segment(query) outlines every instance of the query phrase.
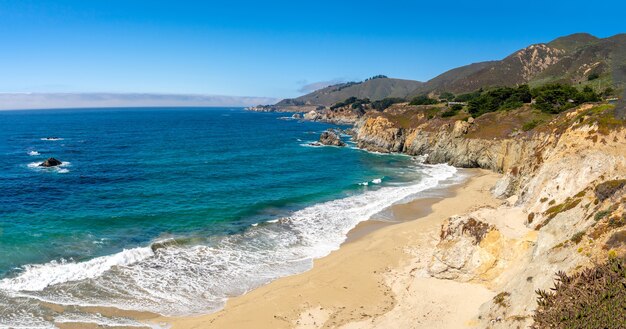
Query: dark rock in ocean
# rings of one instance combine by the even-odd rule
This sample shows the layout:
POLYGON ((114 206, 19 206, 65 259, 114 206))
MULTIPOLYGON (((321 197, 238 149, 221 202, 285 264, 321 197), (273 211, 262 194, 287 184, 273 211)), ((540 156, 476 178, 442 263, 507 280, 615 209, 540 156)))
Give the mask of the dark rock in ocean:
POLYGON ((293 119, 302 119, 302 115, 299 113, 294 113, 292 116, 293 119))
POLYGON ((54 158, 49 158, 39 165, 39 166, 46 167, 51 167, 58 166, 62 164, 62 162, 54 158))
POLYGON ((322 133, 320 137, 319 142, 324 145, 341 146, 345 146, 346 144, 342 141, 341 140, 338 134, 334 131, 330 129, 328 129, 322 133))

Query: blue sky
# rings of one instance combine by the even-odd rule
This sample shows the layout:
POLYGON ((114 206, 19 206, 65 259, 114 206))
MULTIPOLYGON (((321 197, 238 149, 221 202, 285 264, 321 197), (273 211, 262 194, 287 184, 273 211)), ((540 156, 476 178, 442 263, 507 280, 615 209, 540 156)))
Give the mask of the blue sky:
POLYGON ((378 74, 407 79, 427 80, 448 69, 474 62, 501 58, 531 43, 546 42, 559 36, 584 31, 603 37, 626 31, 626 25, 612 13, 624 12, 626 5, 617 1, 605 1, 601 4, 587 1, 518 1, 505 3, 498 1, 449 2, 385 1, 219 1, 61 0, 53 1, 0 1, 0 92, 119 92, 166 93, 294 97, 305 91, 307 85, 323 81, 359 80, 378 74))

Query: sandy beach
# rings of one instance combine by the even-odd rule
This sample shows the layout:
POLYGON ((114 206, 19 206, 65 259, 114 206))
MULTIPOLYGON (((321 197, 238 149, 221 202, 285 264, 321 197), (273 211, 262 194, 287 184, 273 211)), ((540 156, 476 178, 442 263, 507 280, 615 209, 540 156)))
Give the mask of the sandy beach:
POLYGON ((224 309, 212 314, 194 317, 166 318, 152 319, 156 323, 166 323, 175 328, 427 328, 459 328, 472 327, 480 305, 494 296, 494 292, 479 284, 458 282, 432 278, 427 275, 425 266, 437 241, 442 222, 450 216, 467 212, 482 206, 494 206, 502 203, 491 195, 490 190, 500 176, 486 170, 471 170, 471 179, 448 189, 446 197, 419 199, 406 204, 394 206, 393 215, 412 220, 392 225, 383 225, 368 221, 357 227, 346 243, 338 250, 326 257, 315 261, 313 269, 298 275, 282 278, 243 295, 229 299, 224 309))

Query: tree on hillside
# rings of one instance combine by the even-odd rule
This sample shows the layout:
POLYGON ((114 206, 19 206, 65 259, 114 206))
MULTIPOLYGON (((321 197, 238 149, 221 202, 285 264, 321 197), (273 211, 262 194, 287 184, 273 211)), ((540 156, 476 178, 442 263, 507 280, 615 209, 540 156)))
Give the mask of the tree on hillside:
POLYGON ((575 87, 561 84, 549 84, 532 89, 532 95, 535 101, 535 107, 544 112, 556 114, 564 111, 586 102, 596 102, 601 100, 601 98, 591 87, 587 86, 581 91, 578 91, 575 87))
POLYGON ((421 95, 412 99, 410 103, 408 104, 413 105, 431 105, 439 103, 437 100, 429 98, 427 95, 421 95))
POLYGON ((531 93, 529 87, 526 85, 522 85, 516 88, 508 87, 501 87, 493 89, 475 96, 468 101, 468 111, 472 116, 477 117, 483 114, 500 110, 505 110, 517 108, 531 101, 531 93))
POLYGON ((450 101, 454 100, 455 96, 455 95, 449 92, 444 92, 440 94, 439 97, 440 100, 450 101))
POLYGON ((377 110, 379 111, 383 111, 384 110, 390 106, 396 103, 400 103, 405 101, 404 99, 400 98, 384 98, 384 99, 372 102, 372 107, 377 110))

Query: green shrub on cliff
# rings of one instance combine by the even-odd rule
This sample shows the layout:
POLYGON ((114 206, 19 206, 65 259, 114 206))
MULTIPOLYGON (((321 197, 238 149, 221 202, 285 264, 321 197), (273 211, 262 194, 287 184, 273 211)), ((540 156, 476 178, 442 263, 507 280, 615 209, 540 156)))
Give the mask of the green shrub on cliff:
POLYGON ((596 93, 593 89, 587 86, 581 91, 572 86, 560 84, 549 84, 532 89, 532 96, 535 101, 535 107, 544 112, 556 114, 564 111, 586 102, 596 102, 601 100, 600 95, 596 93))
POLYGON ((397 103, 405 102, 405 100, 401 98, 384 98, 384 99, 372 102, 372 107, 377 110, 379 111, 383 111, 390 106, 397 103))
POLYGON ((533 328, 626 328, 626 268, 623 260, 614 257, 606 263, 587 269, 577 274, 569 276, 562 272, 557 273, 554 287, 551 292, 536 290, 538 307, 533 317, 534 321, 533 328))
POLYGON ((356 109, 360 107, 364 104, 369 104, 370 100, 367 98, 363 99, 359 99, 355 97, 350 97, 345 100, 341 102, 336 103, 330 107, 331 110, 343 107, 348 106, 350 105, 352 109, 356 109))
POLYGON ((412 105, 433 105, 439 103, 439 101, 428 97, 427 95, 421 95, 414 98, 413 98, 409 104, 412 105))
POLYGON ((529 103, 531 100, 531 93, 529 87, 526 85, 522 85, 516 88, 504 87, 497 88, 480 94, 479 96, 471 98, 468 103, 468 111, 472 116, 477 117, 486 113, 517 108, 525 103, 529 103))

